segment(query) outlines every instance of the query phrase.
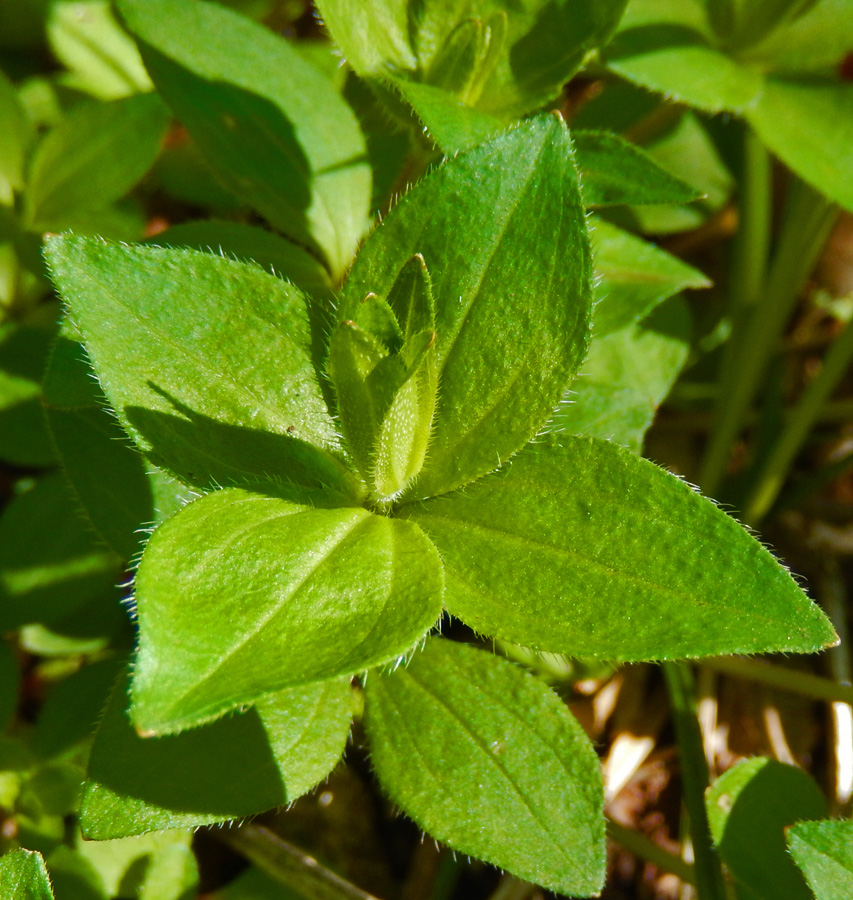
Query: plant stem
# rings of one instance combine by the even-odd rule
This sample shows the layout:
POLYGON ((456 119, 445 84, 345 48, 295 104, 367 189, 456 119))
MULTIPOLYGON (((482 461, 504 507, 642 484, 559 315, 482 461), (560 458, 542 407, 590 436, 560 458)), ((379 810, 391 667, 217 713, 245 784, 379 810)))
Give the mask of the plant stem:
POLYGON ((700 482, 707 493, 715 495, 723 478, 732 447, 749 413, 751 404, 761 384, 768 362, 775 351, 803 284, 818 258, 837 214, 837 208, 805 183, 796 180, 792 185, 786 208, 782 231, 763 295, 746 319, 742 338, 737 341, 730 366, 721 373, 721 389, 719 399, 719 417, 703 462, 700 482))
POLYGON ((221 831, 217 836, 240 852, 277 881, 298 892, 307 900, 379 900, 375 896, 360 889, 320 864, 317 860, 285 841, 269 829, 256 824, 246 824, 237 829, 221 831))
POLYGON ((607 819, 607 834, 610 839, 632 853, 640 859, 653 864, 663 871, 674 874, 683 882, 690 884, 695 884, 695 867, 680 857, 665 850, 656 843, 641 833, 620 824, 611 819, 607 819))
POLYGON ((853 357, 853 321, 851 321, 827 352, 820 371, 804 392, 799 402, 787 419, 780 435, 756 476, 743 507, 743 518, 746 524, 754 525, 767 514, 782 488, 791 465, 806 439, 824 404, 846 372, 853 357))
POLYGON ((689 831, 693 848, 696 892, 699 900, 726 900, 725 886, 720 862, 714 850, 704 802, 704 795, 709 782, 709 773, 696 711, 692 674, 687 664, 667 662, 662 664, 670 696, 674 728, 679 748, 684 802, 689 822, 689 831))
POLYGON ((716 657, 701 660, 704 666, 726 675, 764 684, 816 700, 853 703, 853 686, 809 673, 738 657, 716 657))

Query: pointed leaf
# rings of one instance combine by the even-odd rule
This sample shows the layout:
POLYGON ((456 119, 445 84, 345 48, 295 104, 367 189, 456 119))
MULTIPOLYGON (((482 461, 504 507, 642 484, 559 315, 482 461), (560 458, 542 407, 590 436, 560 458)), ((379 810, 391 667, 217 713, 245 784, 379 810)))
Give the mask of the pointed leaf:
POLYGON ((788 829, 787 836, 791 855, 803 873, 817 900, 845 900, 853 895, 853 820, 798 822, 788 829))
POLYGON ((440 394, 426 463, 413 488, 419 496, 441 493, 488 472, 523 446, 542 425, 584 356, 589 325, 590 265, 585 222, 567 129, 557 117, 546 116, 531 120, 488 143, 446 162, 401 200, 366 243, 346 284, 338 316, 349 319, 367 291, 386 295, 415 251, 422 254, 431 274, 436 307, 436 361, 440 394))
POLYGON ((206 487, 274 476, 306 484, 326 483, 341 488, 352 477, 336 455, 337 439, 310 361, 310 337, 304 299, 296 288, 254 266, 190 250, 108 245, 95 240, 69 236, 50 240, 46 253, 57 284, 71 310, 106 394, 126 430, 152 461, 188 483, 206 487))
POLYGON ((82 810, 82 829, 88 838, 100 840, 175 828, 188 828, 243 817, 288 804, 326 777, 344 752, 352 713, 351 689, 347 678, 291 689, 274 694, 243 714, 231 716, 182 734, 156 738, 140 738, 134 731, 124 711, 128 701, 124 676, 116 686, 100 724, 91 753, 82 810))
POLYGON ((371 746, 371 758, 380 780, 393 799, 422 828, 457 851, 483 859, 524 878, 561 893, 587 896, 600 890, 604 879, 604 844, 601 777, 598 760, 586 736, 561 700, 540 680, 492 654, 439 638, 430 638, 424 650, 390 674, 373 673, 366 683, 366 727, 371 746))
POLYGON ((440 612, 444 579, 435 549, 414 524, 377 516, 359 508, 311 508, 324 497, 307 495, 299 502, 236 488, 213 493, 191 504, 157 530, 143 555, 135 587, 141 636, 133 683, 133 718, 139 730, 165 734, 213 719, 228 710, 258 700, 284 688, 349 675, 406 653, 435 622, 440 612), (176 635, 192 636, 190 644, 176 641, 176 635))
POLYGON ((813 652, 833 643, 836 635, 826 618, 764 547, 717 507, 672 475, 608 442, 554 434, 532 445, 499 472, 460 492, 402 508, 399 513, 417 521, 436 544, 446 571, 446 608, 477 631, 540 650, 617 660, 667 659, 768 651, 813 652))
POLYGON ((189 131, 227 186, 288 236, 321 252, 336 277, 348 267, 356 246, 368 224, 371 184, 364 140, 353 113, 332 84, 283 39, 245 17, 213 3, 178 0, 120 0, 119 10, 139 42, 147 68, 164 98, 189 131))
POLYGON ((416 336, 435 328, 435 305, 430 274, 422 255, 416 253, 402 269, 388 296, 388 302, 394 313, 402 331, 403 340, 407 342, 416 336))
POLYGON ((0 894, 6 900, 53 900, 53 894, 44 860, 40 853, 23 849, 16 849, 0 857, 0 894))

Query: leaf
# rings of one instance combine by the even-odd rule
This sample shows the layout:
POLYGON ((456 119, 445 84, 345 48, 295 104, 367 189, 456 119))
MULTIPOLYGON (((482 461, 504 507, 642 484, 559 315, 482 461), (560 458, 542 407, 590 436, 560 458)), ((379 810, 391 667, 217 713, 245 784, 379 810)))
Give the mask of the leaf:
POLYGON ((145 64, 163 97, 190 132, 227 187, 295 241, 309 245, 325 257, 336 279, 347 269, 358 242, 367 227, 371 189, 365 142, 353 113, 332 84, 284 40, 242 16, 213 3, 178 0, 121 0, 117 7, 140 44, 145 64))
POLYGON ((254 814, 291 803, 328 775, 343 753, 348 736, 352 712, 350 683, 346 678, 278 692, 242 714, 231 716, 182 734, 156 738, 141 738, 135 733, 125 713, 127 698, 125 678, 120 678, 100 724, 90 758, 81 822, 86 838, 100 840, 175 828, 190 828, 254 814))
POLYGON ((802 871, 817 900, 846 900, 853 892, 853 820, 832 820, 834 821, 800 822, 790 827, 787 832, 788 845, 794 861, 802 871))
POLYGON ((596 280, 596 303, 593 315, 593 332, 597 340, 610 333, 642 320, 659 304, 685 288, 708 288, 712 284, 702 273, 651 243, 638 238, 603 220, 593 218, 590 222, 596 280))
POLYGON ((23 849, 15 849, 0 857, 0 892, 5 900, 53 900, 53 894, 43 858, 40 853, 23 849))
POLYGON ((399 514, 417 522, 438 547, 446 573, 445 607, 476 631, 539 650, 623 661, 674 659, 720 654, 774 651, 814 652, 837 639, 826 618, 766 549, 722 511, 669 473, 606 441, 550 434, 533 444, 500 471, 458 493, 401 508, 399 514))
POLYGON ((143 535, 140 530, 157 523, 189 499, 191 492, 165 474, 153 468, 129 442, 120 425, 107 409, 107 401, 100 388, 75 331, 66 320, 49 362, 44 388, 45 409, 55 445, 61 459, 64 471, 96 530, 109 546, 125 560, 131 560, 139 550, 143 535))
POLYGON ((15 718, 19 700, 20 676, 18 661, 10 643, 4 640, 0 640, 0 734, 6 731, 15 718))
POLYGON ((136 582, 140 635, 138 658, 134 673, 132 718, 140 732, 169 733, 214 719, 228 710, 261 699, 284 688, 350 675, 404 654, 426 633, 440 615, 443 585, 441 565, 435 549, 415 525, 368 513, 362 508, 311 508, 324 502, 323 496, 276 494, 272 485, 266 494, 237 489, 215 492, 189 505, 155 532, 143 556, 136 582), (175 639, 175 635, 192 635, 192 651, 175 639))
POLYGON ((0 204, 8 203, 12 200, 9 190, 20 190, 23 186, 23 177, 25 156, 28 145, 32 137, 32 130, 14 87, 4 73, 0 72, 0 204))
POLYGON ((366 80, 383 79, 390 71, 398 81, 423 82, 446 90, 455 88, 461 98, 506 121, 537 110, 555 96, 580 66, 587 52, 603 44, 616 26, 625 7, 625 0, 604 0, 578 3, 573 0, 526 0, 519 2, 496 0, 450 5, 444 0, 417 3, 406 0, 387 0, 372 4, 370 17, 362 15, 362 7, 351 0, 322 0, 318 5, 323 19, 355 71, 366 80))
POLYGON ((848 150, 853 140, 853 85, 829 80, 768 78, 759 101, 746 117, 763 142, 802 178, 847 209, 853 211, 853 161, 848 150))
POLYGON ((57 472, 44 477, 31 489, 15 498, 4 510, 0 522, 0 632, 13 630, 32 622, 51 623, 76 610, 94 597, 111 589, 120 576, 119 560, 114 554, 98 544, 87 530, 62 475, 57 472))
POLYGON ((326 483, 339 490, 350 491, 353 477, 339 457, 335 429, 324 404, 310 358, 310 336, 304 298, 297 289, 251 265, 189 250, 108 245, 94 240, 70 236, 49 239, 46 254, 55 279, 80 330, 103 389, 125 429, 153 462, 188 483, 204 487, 275 476, 307 485, 326 483))
POLYGON ((669 98, 689 104, 710 113, 725 111, 744 112, 755 105, 762 91, 763 79, 759 70, 740 63, 711 46, 702 34, 690 28, 664 22, 652 22, 622 31, 610 43, 603 54, 608 67, 623 77, 652 90, 666 94, 669 98))
POLYGON ((688 307, 681 298, 672 298, 644 320, 593 340, 590 352, 575 381, 545 430, 600 438, 620 444, 637 453, 641 451, 645 434, 652 423, 656 410, 668 394, 689 355, 691 324, 688 307))
POLYGON ((600 207, 624 204, 682 204, 697 199, 700 195, 693 187, 662 168, 639 147, 610 132, 578 130, 572 132, 581 178, 583 199, 587 207, 600 207))
POLYGON ((366 727, 371 747, 371 759, 382 784, 394 801, 422 828, 460 853, 472 855, 560 893, 587 896, 602 889, 605 859, 601 777, 598 760, 584 732, 560 699, 543 682, 489 653, 443 639, 431 637, 424 650, 390 674, 373 674, 366 683, 366 727))
POLYGON ((785 840, 785 828, 798 820, 816 818, 826 815, 826 799, 813 779, 801 769, 766 758, 757 757, 743 761, 719 777, 708 790, 706 797, 709 824, 714 842, 722 859, 738 882, 760 897, 773 898, 783 896, 792 900, 810 900, 811 896, 803 878, 788 853, 785 840))
POLYGON ((356 318, 357 307, 368 292, 386 295, 412 254, 421 253, 430 271, 436 307, 436 364, 440 393, 426 462, 410 493, 422 496, 444 492, 489 472, 527 443, 546 419, 584 356, 589 326, 590 262, 585 226, 567 129, 555 116, 533 119, 488 143, 448 161, 404 197, 365 244, 345 286, 338 319, 356 318))
POLYGON ((15 325, 10 323, 0 327, 0 458, 19 466, 40 467, 51 465, 55 460, 55 452, 51 442, 41 402, 41 379, 54 335, 54 329, 28 325, 15 325))
POLYGON ((34 154, 29 171, 25 210, 25 221, 34 229, 51 228, 58 231, 64 222, 81 209, 100 209, 119 199, 137 183, 155 161, 168 121, 167 112, 156 94, 145 94, 107 102, 93 102, 74 107, 40 143, 34 154))
POLYGON ((102 99, 112 99, 151 90, 152 86, 134 43, 118 24, 107 0, 63 0, 50 5, 46 27, 49 43, 54 55, 70 70, 72 84, 84 91, 102 99))

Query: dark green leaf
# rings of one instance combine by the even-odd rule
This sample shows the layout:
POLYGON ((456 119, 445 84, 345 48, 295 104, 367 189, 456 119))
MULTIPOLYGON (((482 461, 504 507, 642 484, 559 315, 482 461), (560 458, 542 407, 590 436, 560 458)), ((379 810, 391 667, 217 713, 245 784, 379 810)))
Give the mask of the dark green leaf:
POLYGON ((721 510, 669 473, 609 442, 555 434, 532 444, 499 472, 454 494, 403 508, 400 512, 418 523, 437 545, 446 572, 446 608, 479 632, 541 650, 616 660, 667 659, 765 651, 815 652, 836 639, 829 622, 767 550, 721 510))
POLYGON ((364 140, 353 113, 331 83, 284 40, 242 16, 213 3, 178 0, 120 0, 119 9, 140 44, 148 70, 168 104, 190 132, 226 185, 288 236, 323 253, 335 277, 344 272, 368 223, 371 187, 364 140))
POLYGON ((347 678, 287 690, 273 695, 249 710, 182 734, 156 738, 139 738, 126 716, 127 694, 123 677, 116 687, 100 725, 90 759, 82 815, 82 827, 87 837, 99 840, 174 828, 188 828, 256 814, 272 807, 287 805, 326 777, 343 754, 352 715, 351 690, 347 678))
POLYGON ((853 895, 853 820, 803 822, 795 824, 788 829, 787 835, 791 856, 802 871, 817 900, 846 900, 853 895))
POLYGON ((444 492, 489 472, 522 447, 540 429, 585 354, 589 326, 590 264, 584 215, 576 180, 568 131, 556 116, 544 116, 525 123, 490 142, 448 161, 404 197, 364 246, 345 287, 339 313, 340 319, 357 318, 358 305, 369 291, 386 296, 412 254, 421 253, 431 274, 436 307, 436 360, 440 393, 427 460, 413 487, 419 497, 444 492))
POLYGON ((696 199, 701 195, 694 188, 662 168, 640 148, 609 132, 574 130, 572 134, 581 178, 583 199, 587 207, 600 207, 623 204, 683 204, 696 199))
POLYGON ((36 229, 50 228, 57 230, 81 209, 93 210, 108 206, 129 191, 151 166, 157 155, 168 121, 167 112, 156 94, 145 94, 103 103, 93 102, 76 107, 44 138, 35 152, 29 172, 25 211, 26 221, 36 229))
POLYGON ((561 700, 542 681, 487 652, 434 637, 409 663, 389 674, 373 673, 366 683, 366 726, 371 745, 371 758, 381 782, 394 801, 423 829, 455 850, 490 862, 524 878, 564 894, 587 896, 602 889, 605 861, 601 778, 598 760, 585 734, 561 700))
POLYGON ((11 204, 11 190, 18 190, 23 187, 24 164, 26 151, 32 136, 32 130, 14 87, 2 71, 0 71, 0 204, 11 204))
POLYGON ((19 848, 0 857, 0 895, 6 900, 53 900, 53 894, 44 861, 40 853, 19 848))
POLYGON ((19 700, 20 672, 17 657, 10 643, 4 640, 0 640, 0 733, 5 732, 15 717, 19 700))
POLYGON ((706 804, 712 837, 722 859, 739 882, 759 897, 771 899, 781 897, 792 900, 810 900, 810 893, 802 876, 786 849, 785 828, 798 820, 818 818, 826 814, 826 800, 818 786, 808 774, 795 766, 786 765, 771 759, 758 757, 743 761, 718 778, 706 794, 706 804))
POLYGON ((215 492, 191 504, 156 531, 143 556, 136 581, 140 642, 133 683, 133 720, 140 730, 166 734, 213 719, 230 709, 259 700, 286 687, 352 674, 406 653, 435 622, 440 613, 443 585, 441 563, 433 546, 413 524, 371 514, 362 508, 311 508, 324 502, 322 496, 275 495, 272 485, 266 494, 237 489, 215 492), (175 640, 175 635, 191 635, 191 646, 175 640))
POLYGON ((101 546, 87 528, 63 476, 57 473, 43 477, 34 487, 17 497, 4 509, 0 524, 0 632, 14 629, 31 622, 50 623, 79 608, 92 598, 109 590, 120 577, 120 561, 112 552, 101 546))
POLYGON ((337 455, 337 438, 311 365, 308 318, 302 294, 294 287, 252 265, 190 250, 115 246, 84 238, 51 238, 46 252, 57 283, 70 308, 107 396, 127 431, 154 462, 189 483, 205 487, 274 476, 314 486, 322 482, 347 491, 353 477, 337 455))
POLYGON ((766 145, 805 180, 849 210, 853 210, 853 161, 849 149, 853 141, 853 85, 841 81, 768 78, 758 103, 748 112, 748 120, 766 145))

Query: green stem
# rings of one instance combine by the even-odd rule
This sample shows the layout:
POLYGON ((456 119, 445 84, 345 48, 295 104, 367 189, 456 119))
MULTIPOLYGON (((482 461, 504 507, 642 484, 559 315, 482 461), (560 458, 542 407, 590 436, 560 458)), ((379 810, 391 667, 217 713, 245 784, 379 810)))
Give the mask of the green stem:
POLYGON ((237 829, 221 831, 217 836, 244 855, 275 880, 299 893, 307 900, 379 900, 375 896, 362 890, 323 866, 315 859, 287 842, 265 827, 253 824, 246 824, 237 829))
POLYGON ((853 356, 853 321, 851 321, 839 337, 834 341, 826 355, 821 370, 804 392, 800 400, 787 419, 780 436, 755 477, 743 508, 743 520, 750 525, 755 525, 770 509, 783 486, 789 470, 821 411, 822 407, 846 373, 853 356))
POLYGON ((632 853, 640 859, 653 864, 660 870, 674 874, 683 882, 690 884, 695 884, 695 873, 693 865, 676 855, 665 850, 656 843, 641 833, 626 827, 608 818, 607 823, 607 834, 610 839, 632 853))
POLYGON ((725 886, 720 862, 713 848, 704 799, 704 795, 709 783, 709 774, 696 710, 692 674, 687 665, 669 662, 662 665, 669 692, 674 726, 679 749, 684 802, 689 822, 689 831, 693 848, 696 891, 698 900, 726 900, 725 886))
POLYGON ((726 469, 732 447, 744 424, 769 362, 778 345, 804 282, 814 266, 824 245, 837 213, 837 208, 805 183, 798 181, 792 185, 786 208, 782 231, 763 296, 748 316, 741 339, 736 343, 735 358, 727 371, 721 374, 720 414, 703 463, 700 482, 706 492, 713 495, 717 492, 726 469))
POLYGON ((853 704, 853 687, 806 672, 737 657, 715 657, 701 660, 703 665, 725 675, 765 684, 792 693, 823 701, 839 701, 853 704))

